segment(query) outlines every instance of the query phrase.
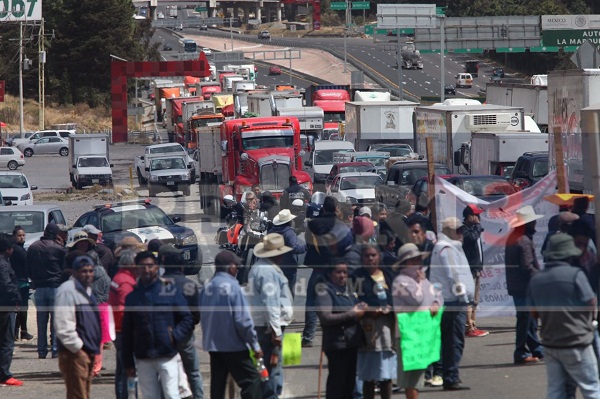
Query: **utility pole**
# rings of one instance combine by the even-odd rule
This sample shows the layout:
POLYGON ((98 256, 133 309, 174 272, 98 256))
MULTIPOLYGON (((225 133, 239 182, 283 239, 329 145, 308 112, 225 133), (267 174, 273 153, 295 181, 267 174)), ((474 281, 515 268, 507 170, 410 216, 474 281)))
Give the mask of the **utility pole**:
POLYGON ((38 102, 39 106, 39 129, 42 130, 45 128, 45 73, 44 66, 45 68, 46 55, 44 41, 45 41, 44 30, 44 19, 41 20, 38 42, 38 80, 39 88, 38 86, 39 100, 38 102))
POLYGON ((24 133, 23 129, 24 125, 23 94, 23 24, 21 21, 19 24, 19 93, 20 127, 20 137, 24 139, 24 133))

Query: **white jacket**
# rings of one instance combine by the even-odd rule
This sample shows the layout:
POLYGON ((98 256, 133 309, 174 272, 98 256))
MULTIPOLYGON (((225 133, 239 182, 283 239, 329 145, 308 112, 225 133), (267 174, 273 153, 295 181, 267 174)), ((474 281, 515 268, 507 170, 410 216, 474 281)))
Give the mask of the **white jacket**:
POLYGON ((442 233, 439 233, 437 242, 432 252, 429 279, 432 284, 438 284, 445 302, 455 302, 468 303, 473 301, 475 288, 472 274, 460 241, 452 240, 442 233))

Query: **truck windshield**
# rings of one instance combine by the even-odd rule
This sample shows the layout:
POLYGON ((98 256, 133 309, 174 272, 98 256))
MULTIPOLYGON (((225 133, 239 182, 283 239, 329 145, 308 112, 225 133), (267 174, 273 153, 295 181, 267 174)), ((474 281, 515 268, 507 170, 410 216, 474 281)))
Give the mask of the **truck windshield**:
POLYGON ((378 151, 387 152, 389 152, 391 157, 393 157, 410 156, 411 152, 410 149, 402 147, 383 147, 378 149, 378 151))
POLYGON ((106 158, 100 157, 86 158, 88 157, 81 157, 83 158, 79 158, 78 165, 80 167, 107 167, 109 166, 108 162, 106 158))
POLYGON ((334 163, 333 158, 334 153, 345 152, 352 152, 354 151, 350 150, 330 149, 328 150, 319 150, 315 151, 314 162, 315 165, 321 165, 332 164, 334 163))
POLYGON ((337 113, 333 112, 325 112, 324 115, 324 122, 343 122, 345 119, 345 112, 341 112, 337 113))
POLYGON ((254 130, 242 133, 242 145, 244 150, 248 150, 264 148, 292 148, 294 145, 294 132, 290 129, 270 129, 268 130, 254 130))
POLYGON ((379 176, 350 176, 352 177, 342 178, 340 185, 340 189, 342 190, 361 189, 374 188, 375 185, 383 182, 379 176))
POLYGON ((174 158, 170 159, 166 158, 164 159, 155 159, 151 161, 150 169, 153 170, 178 169, 186 169, 186 167, 183 158, 174 158))
POLYGON ((150 148, 149 153, 152 154, 172 153, 177 152, 185 152, 184 148, 179 144, 173 144, 175 145, 157 147, 153 148, 150 148))
POLYGON ((367 157, 363 158, 357 158, 356 161, 359 162, 368 162, 372 164, 374 165, 372 166, 385 166, 386 160, 386 158, 382 157, 367 157))
POLYGON ((0 213, 0 232, 8 234, 12 234, 14 227, 18 225, 23 227, 26 233, 38 233, 44 231, 44 212, 40 211, 8 211, 0 213))

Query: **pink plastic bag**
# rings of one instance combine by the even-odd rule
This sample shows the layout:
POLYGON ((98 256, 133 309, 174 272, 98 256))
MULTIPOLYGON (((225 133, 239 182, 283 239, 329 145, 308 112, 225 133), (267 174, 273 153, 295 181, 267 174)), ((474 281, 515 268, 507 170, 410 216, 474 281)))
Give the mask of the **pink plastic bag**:
POLYGON ((112 308, 108 303, 103 303, 98 305, 100 320, 100 324, 101 328, 102 336, 101 344, 112 341, 115 339, 114 319, 113 315, 112 308))

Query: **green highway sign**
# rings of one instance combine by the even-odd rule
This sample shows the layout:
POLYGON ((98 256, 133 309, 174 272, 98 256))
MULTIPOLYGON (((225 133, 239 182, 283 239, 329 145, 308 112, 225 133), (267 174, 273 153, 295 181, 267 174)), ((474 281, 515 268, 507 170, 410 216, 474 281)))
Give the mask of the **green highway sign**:
POLYGON ((346 10, 346 2, 331 2, 330 5, 330 9, 333 10, 346 10))
POLYGON ((565 46, 562 48, 564 52, 576 52, 578 48, 578 46, 565 46))
POLYGON ((445 11, 446 7, 436 7, 436 15, 445 15, 445 11))
POLYGON ((358 2, 352 2, 351 5, 351 9, 356 10, 366 10, 370 9, 370 2, 368 1, 360 1, 358 2))
POLYGON ((525 48, 523 47, 512 47, 506 48, 498 47, 500 48, 496 48, 496 52, 499 53, 523 53, 525 52, 525 48))
POLYGON ((206 7, 196 7, 195 10, 197 12, 204 12, 208 11, 208 8, 206 7))
POLYGON ((553 46, 542 46, 538 47, 530 47, 529 50, 531 52, 558 52, 560 48, 561 47, 553 46))
POLYGON ((600 44, 600 30, 547 30, 542 32, 542 43, 546 46, 558 46, 562 47, 567 46, 578 46, 582 44, 586 41, 590 41, 591 43, 596 45, 600 44))
POLYGON ((460 54, 477 53, 483 53, 485 49, 481 48, 467 48, 465 49, 455 49, 452 51, 456 54, 460 54))

